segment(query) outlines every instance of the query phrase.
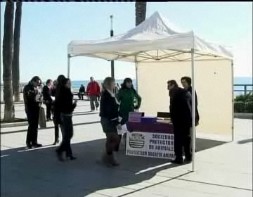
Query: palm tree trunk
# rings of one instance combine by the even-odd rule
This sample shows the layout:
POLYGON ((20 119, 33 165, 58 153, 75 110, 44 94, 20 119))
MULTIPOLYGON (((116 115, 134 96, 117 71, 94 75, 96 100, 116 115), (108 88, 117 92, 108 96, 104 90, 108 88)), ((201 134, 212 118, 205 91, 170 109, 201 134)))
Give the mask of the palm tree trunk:
POLYGON ((14 110, 13 99, 12 78, 12 66, 13 46, 13 28, 14 8, 14 3, 11 1, 6 1, 6 4, 4 18, 4 25, 3 46, 3 76, 4 90, 3 88, 4 96, 4 100, 5 104, 4 111, 4 121, 12 121, 14 118, 14 110))
POLYGON ((20 42, 20 33, 21 23, 22 7, 22 3, 21 1, 17 1, 16 4, 15 22, 14 35, 14 49, 12 65, 12 80, 13 84, 14 100, 16 102, 20 101, 20 93, 19 88, 20 79, 19 64, 19 60, 20 42))
POLYGON ((148 2, 136 2, 135 5, 135 10, 136 22, 136 26, 137 26, 142 22, 145 20, 146 16, 146 3, 148 2))

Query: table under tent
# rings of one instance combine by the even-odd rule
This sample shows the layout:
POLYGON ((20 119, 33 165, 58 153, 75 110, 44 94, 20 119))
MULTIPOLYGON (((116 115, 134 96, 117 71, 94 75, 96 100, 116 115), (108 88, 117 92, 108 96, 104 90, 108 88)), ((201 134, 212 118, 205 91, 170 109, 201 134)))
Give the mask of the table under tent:
MULTIPOLYGON (((220 45, 208 42, 196 35, 193 31, 183 32, 179 30, 165 18, 161 16, 158 12, 156 12, 139 25, 123 34, 101 40, 91 41, 71 41, 68 47, 68 76, 70 71, 70 59, 77 56, 84 56, 104 59, 105 60, 123 61, 135 63, 136 69, 136 73, 137 89, 142 98, 142 105, 140 110, 151 116, 156 116, 157 111, 169 111, 169 99, 167 87, 167 81, 174 78, 180 85, 180 80, 182 76, 190 76, 192 79, 192 91, 197 90, 198 98, 198 105, 200 117, 200 124, 197 128, 197 133, 204 133, 213 136, 225 136, 233 139, 234 134, 233 129, 233 55, 229 49, 220 45)), ((195 162, 195 149, 196 137, 192 137, 193 149, 193 171, 195 162)), ((193 105, 193 109, 195 108, 195 97, 192 95, 193 105)), ((193 125, 193 136, 196 136, 196 129, 193 125)), ((192 111, 192 116, 195 117, 195 110, 192 111)))

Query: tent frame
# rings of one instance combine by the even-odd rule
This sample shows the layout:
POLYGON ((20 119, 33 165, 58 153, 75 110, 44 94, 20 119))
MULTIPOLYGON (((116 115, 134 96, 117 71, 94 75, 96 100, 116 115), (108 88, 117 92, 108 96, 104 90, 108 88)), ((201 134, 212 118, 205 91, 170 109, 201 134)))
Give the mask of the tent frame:
MULTIPOLYGON (((175 53, 169 57, 168 55, 167 58, 169 58, 178 55, 178 54, 189 53, 191 54, 190 61, 191 59, 191 68, 192 88, 192 109, 195 109, 196 104, 195 95, 195 55, 201 56, 201 54, 195 52, 194 48, 193 48, 189 51, 191 52, 184 52, 175 50, 175 53)), ((192 130, 191 134, 192 146, 192 172, 194 172, 196 167, 195 165, 195 161, 196 153, 195 155, 196 147, 196 132, 195 119, 196 113, 195 115, 195 110, 192 110, 192 130)), ((138 54, 142 53, 142 52, 139 52, 135 53, 129 54, 129 56, 133 56, 134 55, 135 62, 136 80, 136 88, 138 92, 138 63, 137 58, 138 54)), ((70 76, 70 63, 71 56, 69 53, 67 57, 68 58, 67 69, 67 73, 68 79, 70 76)), ((232 141, 234 141, 234 126, 233 113, 232 116, 232 141)), ((232 72, 232 84, 233 82, 233 61, 231 62, 232 72)), ((189 61, 189 59, 185 59, 185 60, 180 60, 182 61, 189 61)), ((232 98, 234 98, 234 94, 232 90, 232 98)), ((196 60, 199 61, 204 61, 209 60, 207 59, 205 60, 196 60)), ((179 60, 175 60, 172 62, 178 62, 179 60)), ((234 106, 232 101, 232 103, 232 109, 234 106)), ((121 60, 117 58, 116 58, 115 60, 121 60)), ((151 59, 155 58, 150 55, 153 58, 151 59)), ((213 56, 215 55, 211 55, 209 56, 213 56)), ((148 53, 146 52, 144 52, 144 53, 148 53)), ((124 55, 120 56, 123 57, 123 56, 124 55)), ((219 59, 222 60, 224 59, 219 59)))

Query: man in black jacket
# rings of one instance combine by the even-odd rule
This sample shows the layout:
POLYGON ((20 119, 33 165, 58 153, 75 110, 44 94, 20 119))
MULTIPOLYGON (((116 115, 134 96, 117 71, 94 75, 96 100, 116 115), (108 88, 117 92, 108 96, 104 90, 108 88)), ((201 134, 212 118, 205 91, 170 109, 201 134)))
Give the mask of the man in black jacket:
POLYGON ((27 115, 28 123, 29 124, 28 129, 26 141, 27 148, 37 147, 41 147, 42 145, 37 143, 38 129, 39 114, 40 106, 42 99, 42 95, 39 93, 38 88, 41 82, 40 78, 38 76, 34 76, 31 81, 24 87, 23 94, 25 106, 25 111, 27 115))
POLYGON ((168 81, 168 87, 170 98, 170 107, 171 119, 173 124, 174 130, 174 148, 176 159, 172 162, 178 164, 182 164, 184 163, 183 156, 183 148, 184 150, 186 159, 184 160, 190 163, 192 159, 191 146, 191 141, 190 128, 192 127, 191 102, 191 95, 185 90, 179 87, 178 86, 177 82, 174 80, 170 80, 172 81, 168 81))
MULTIPOLYGON (((181 83, 184 89, 187 90, 192 96, 192 92, 191 79, 191 78, 186 76, 181 78, 181 83)), ((196 91, 195 92, 195 124, 196 126, 199 125, 199 118, 200 120, 198 109, 198 99, 196 91)))
POLYGON ((51 116, 52 104, 51 92, 52 80, 50 79, 48 79, 46 83, 46 86, 43 87, 43 99, 44 103, 46 106, 46 111, 47 117, 46 115, 47 121, 51 120, 51 116))

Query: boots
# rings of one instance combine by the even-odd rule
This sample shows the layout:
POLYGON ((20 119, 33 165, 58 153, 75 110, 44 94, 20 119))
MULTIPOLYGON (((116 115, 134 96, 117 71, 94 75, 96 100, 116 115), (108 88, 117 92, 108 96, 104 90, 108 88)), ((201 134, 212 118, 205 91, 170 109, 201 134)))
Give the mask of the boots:
POLYGON ((103 163, 108 167, 114 167, 119 166, 119 164, 115 159, 113 155, 114 154, 108 155, 109 154, 104 154, 102 158, 103 163))

